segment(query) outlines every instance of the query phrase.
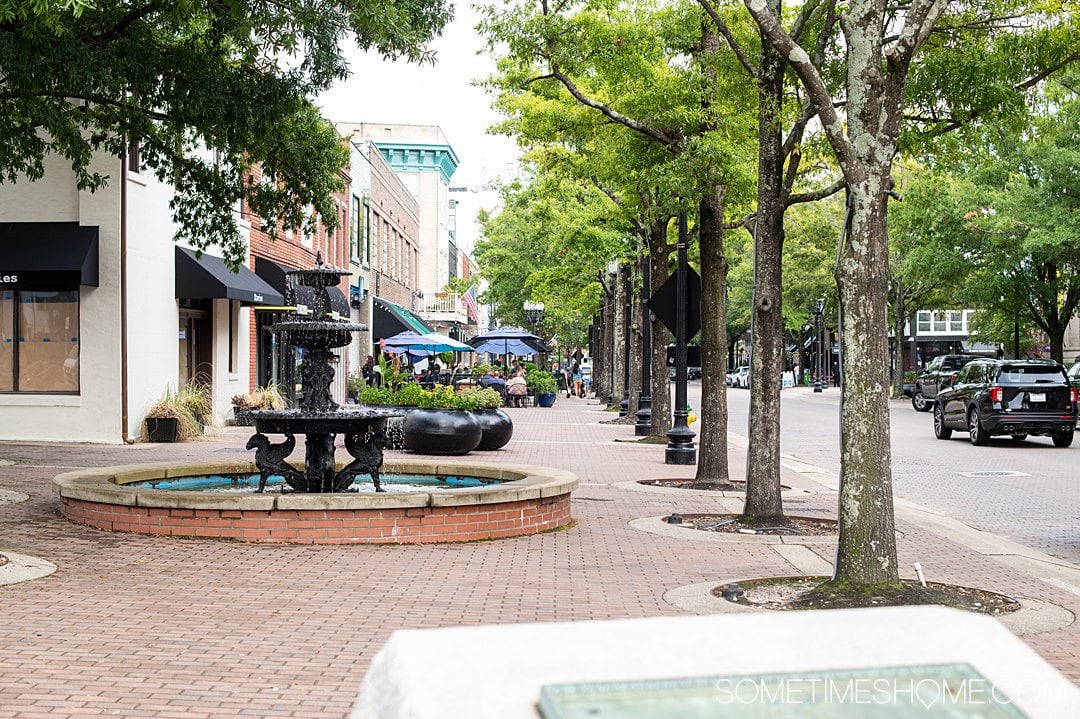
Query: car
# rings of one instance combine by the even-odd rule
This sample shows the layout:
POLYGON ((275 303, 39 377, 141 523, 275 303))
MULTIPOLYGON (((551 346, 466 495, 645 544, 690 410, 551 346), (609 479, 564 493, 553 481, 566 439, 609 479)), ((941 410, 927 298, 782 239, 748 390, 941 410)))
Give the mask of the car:
POLYGON ((749 366, 740 366, 735 369, 733 387, 740 388, 749 389, 750 385, 750 370, 749 366))
POLYGON ((702 371, 701 367, 697 367, 687 366, 687 376, 688 380, 698 380, 702 378, 702 371))
POLYGON ((1056 447, 1069 447, 1073 440, 1077 418, 1078 388, 1072 386, 1063 366, 1053 361, 980 359, 965 364, 951 384, 937 393, 934 409, 934 432, 938 439, 949 439, 954 430, 968 431, 972 445, 985 445, 992 436, 1007 435, 1020 442, 1030 436, 1049 436, 1056 447))
POLYGON ((914 388, 911 394, 911 402, 914 409, 920 412, 928 412, 934 404, 938 392, 954 380, 958 371, 969 362, 983 358, 978 355, 953 354, 936 356, 917 377, 914 388))
POLYGON ((1080 362, 1075 362, 1069 369, 1067 373, 1071 384, 1074 387, 1080 388, 1080 362))

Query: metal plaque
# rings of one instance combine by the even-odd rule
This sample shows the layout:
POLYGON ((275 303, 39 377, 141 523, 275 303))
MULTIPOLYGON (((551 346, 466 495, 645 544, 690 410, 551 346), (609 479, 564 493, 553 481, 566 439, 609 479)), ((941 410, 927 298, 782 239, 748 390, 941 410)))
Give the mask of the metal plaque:
POLYGON ((663 716, 684 719, 882 719, 1027 719, 1027 715, 1014 706, 1009 692, 1016 690, 1017 682, 991 682, 966 663, 907 667, 867 668, 796 673, 718 676, 625 682, 548 685, 541 688, 539 707, 543 719, 655 719, 663 716))

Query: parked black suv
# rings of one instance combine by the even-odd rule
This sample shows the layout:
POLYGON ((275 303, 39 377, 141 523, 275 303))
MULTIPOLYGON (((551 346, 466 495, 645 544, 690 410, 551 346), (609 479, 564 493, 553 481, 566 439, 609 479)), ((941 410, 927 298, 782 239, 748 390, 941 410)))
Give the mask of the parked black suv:
POLYGON ((951 385, 938 393, 934 413, 934 429, 937 439, 949 439, 953 430, 968 431, 973 445, 985 445, 992 435, 1009 435, 1018 442, 1030 435, 1050 436, 1057 447, 1068 447, 1072 444, 1077 418, 1078 390, 1071 386, 1064 368, 1060 364, 1050 361, 1009 361, 982 359, 965 364, 951 385))
POLYGON ((933 405, 938 393, 954 379, 961 368, 971 361, 983 358, 978 355, 953 354, 936 356, 917 378, 911 397, 912 406, 916 411, 927 412, 933 405))

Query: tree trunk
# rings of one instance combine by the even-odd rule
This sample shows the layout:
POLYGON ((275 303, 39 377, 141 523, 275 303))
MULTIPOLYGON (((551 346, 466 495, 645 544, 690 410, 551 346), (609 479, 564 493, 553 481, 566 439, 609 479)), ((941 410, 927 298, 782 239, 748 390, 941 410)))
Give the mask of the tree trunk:
MULTIPOLYGON (((650 314, 652 325, 652 409, 650 435, 663 437, 672 426, 672 407, 669 376, 667 366, 667 347, 671 340, 671 335, 666 326, 650 314)), ((649 230, 649 244, 651 275, 651 286, 654 293, 669 279, 669 259, 671 248, 668 242, 667 232, 670 218, 665 218, 652 224, 649 230)))
POLYGON ((884 171, 849 189, 850 227, 837 274, 842 322, 843 381, 841 423, 841 470, 839 508, 839 542, 834 579, 843 584, 877 584, 898 582, 891 475, 887 334, 887 253, 886 196, 888 164, 884 171))
POLYGON ((701 307, 702 405, 699 409, 700 429, 695 485, 729 482, 725 356, 727 344, 726 319, 726 292, 728 268, 723 248, 723 233, 724 187, 717 184, 701 200, 698 226, 702 288, 701 307))
MULTIPOLYGON (((641 292, 641 282, 632 280, 632 301, 630 333, 630 363, 628 405, 628 417, 635 419, 641 392, 641 365, 639 359, 642 355, 642 344, 641 319, 642 315, 641 292)), ((632 277, 637 274, 638 267, 632 266, 632 277)))
POLYGON ((892 397, 897 398, 903 397, 903 388, 906 365, 904 360, 906 345, 904 334, 905 318, 903 308, 905 303, 901 300, 903 291, 902 286, 897 289, 898 298, 896 304, 897 309, 894 313, 894 326, 893 330, 894 340, 894 374, 892 386, 892 397))
POLYGON ((625 323, 626 297, 624 275, 624 269, 621 265, 615 276, 614 307, 614 319, 611 330, 614 334, 612 365, 614 369, 612 381, 611 405, 617 408, 622 400, 625 386, 624 379, 625 351, 625 323))
MULTIPOLYGON (((762 61, 758 90, 758 177, 757 218, 754 230, 754 281, 751 329, 752 333, 749 438, 746 472, 746 495, 743 514, 761 519, 783 519, 780 479, 780 394, 782 389, 781 374, 783 370, 782 261, 784 203, 783 172, 785 159, 781 134, 781 106, 785 63, 779 52, 762 38, 762 61)), ((775 12, 779 13, 780 0, 769 0, 775 12)))

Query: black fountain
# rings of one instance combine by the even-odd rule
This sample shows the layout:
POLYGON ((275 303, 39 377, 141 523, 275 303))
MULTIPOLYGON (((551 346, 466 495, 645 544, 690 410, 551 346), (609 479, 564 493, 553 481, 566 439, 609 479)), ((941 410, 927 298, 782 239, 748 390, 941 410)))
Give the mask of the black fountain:
POLYGON ((260 472, 259 492, 264 490, 268 476, 277 475, 283 477, 287 486, 283 491, 306 493, 349 492, 356 476, 369 474, 377 491, 381 491, 379 473, 386 444, 386 420, 403 415, 399 410, 359 406, 341 407, 333 400, 330 389, 335 375, 333 349, 349 345, 354 332, 365 330, 365 325, 350 322, 331 313, 327 287, 335 286, 350 272, 323 266, 320 252, 314 268, 287 272, 286 304, 295 307, 286 320, 269 328, 287 346, 304 350, 300 370, 301 392, 297 407, 283 410, 249 410, 237 418, 243 422, 254 424, 257 433, 247 442, 247 448, 256 450, 255 463, 260 472), (285 461, 294 448, 296 434, 306 435, 304 471, 300 471, 285 461), (335 470, 335 441, 338 434, 343 435, 345 447, 354 460, 340 471, 335 470), (296 285, 312 288, 311 307, 296 304, 296 285), (285 442, 271 443, 268 434, 286 435, 285 442))

